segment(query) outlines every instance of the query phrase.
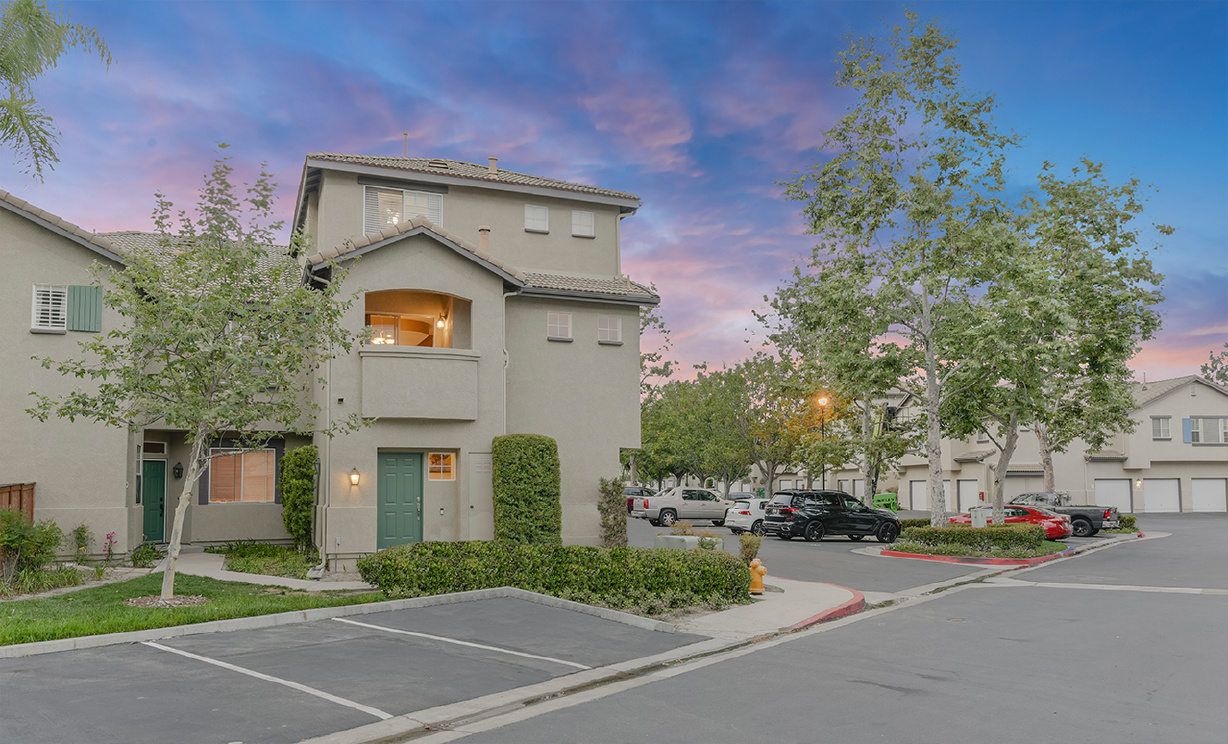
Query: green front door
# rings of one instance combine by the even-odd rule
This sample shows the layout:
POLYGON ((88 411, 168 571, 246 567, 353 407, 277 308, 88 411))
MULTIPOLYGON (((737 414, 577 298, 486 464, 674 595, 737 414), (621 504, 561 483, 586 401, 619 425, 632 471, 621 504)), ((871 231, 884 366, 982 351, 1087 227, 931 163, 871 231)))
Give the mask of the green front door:
POLYGON ((142 503, 144 508, 143 537, 144 542, 164 542, 166 461, 147 460, 142 463, 142 503))
POLYGON ((423 462, 422 453, 380 453, 377 491, 378 517, 377 550, 396 545, 422 541, 422 522, 423 462))

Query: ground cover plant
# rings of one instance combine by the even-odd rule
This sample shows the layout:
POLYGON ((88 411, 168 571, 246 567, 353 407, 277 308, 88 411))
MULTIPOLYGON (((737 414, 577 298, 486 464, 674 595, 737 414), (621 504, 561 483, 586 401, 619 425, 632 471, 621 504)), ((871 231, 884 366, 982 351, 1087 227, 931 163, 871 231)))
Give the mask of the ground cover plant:
POLYGON ((362 579, 377 586, 387 597, 409 597, 508 586, 591 604, 650 615, 690 606, 722 607, 749 601, 750 572, 742 561, 724 551, 536 545, 476 541, 420 543, 393 547, 360 559, 358 566, 362 579))
POLYGON ((221 553, 226 556, 226 568, 232 571, 292 578, 306 579, 308 569, 319 563, 318 554, 313 550, 304 553, 291 546, 252 542, 233 542, 221 547, 208 547, 206 552, 221 553))
POLYGON ((183 594, 200 595, 209 599, 205 604, 171 608, 141 608, 124 605, 123 600, 156 594, 162 580, 161 574, 150 574, 136 579, 93 587, 55 597, 11 601, 0 604, 0 645, 5 645, 165 627, 323 607, 358 604, 383 600, 379 593, 299 592, 282 588, 221 581, 204 577, 180 575, 175 582, 183 594))
POLYGON ((980 528, 963 525, 952 525, 940 528, 921 526, 910 527, 904 530, 901 541, 891 547, 891 551, 933 555, 1024 559, 1047 555, 1065 550, 1067 546, 1063 543, 1045 540, 1043 528, 1037 525, 1025 524, 1007 524, 1003 525, 990 525, 980 528))

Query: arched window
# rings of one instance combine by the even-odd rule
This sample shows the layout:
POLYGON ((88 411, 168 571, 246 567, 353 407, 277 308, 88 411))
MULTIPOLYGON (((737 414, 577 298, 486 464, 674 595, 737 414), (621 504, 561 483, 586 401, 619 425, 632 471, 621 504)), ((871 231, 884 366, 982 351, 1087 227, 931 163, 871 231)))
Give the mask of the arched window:
POLYGON ((365 297, 365 324, 371 328, 370 344, 444 348, 471 348, 470 321, 470 301, 440 293, 409 290, 386 290, 367 293, 365 297))

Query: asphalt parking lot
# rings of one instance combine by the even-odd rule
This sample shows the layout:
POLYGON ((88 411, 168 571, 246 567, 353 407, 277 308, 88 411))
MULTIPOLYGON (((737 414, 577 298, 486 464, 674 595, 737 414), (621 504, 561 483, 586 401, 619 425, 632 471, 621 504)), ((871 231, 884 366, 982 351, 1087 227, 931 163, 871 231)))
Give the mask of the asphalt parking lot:
POLYGON ((257 629, 197 635, 0 660, 0 688, 3 692, 0 741, 13 744, 216 742, 294 742, 426 709, 519 688, 593 668, 666 652, 704 639, 700 636, 650 630, 560 607, 551 607, 516 598, 499 598, 350 616, 257 629))

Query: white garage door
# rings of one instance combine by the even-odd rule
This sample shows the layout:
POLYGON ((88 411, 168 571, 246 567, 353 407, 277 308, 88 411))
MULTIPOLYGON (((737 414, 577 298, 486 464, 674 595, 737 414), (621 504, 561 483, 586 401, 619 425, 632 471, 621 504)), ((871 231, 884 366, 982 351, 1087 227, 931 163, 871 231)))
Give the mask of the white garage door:
POLYGON ((856 479, 852 481, 853 490, 852 495, 856 498, 860 500, 865 496, 865 483, 864 479, 856 479))
POLYGON ((1180 512, 1180 496, 1179 479, 1144 479, 1143 486, 1143 497, 1144 511, 1152 513, 1163 512, 1180 512))
POLYGON ((928 510, 926 485, 926 481, 915 481, 909 481, 910 506, 909 508, 913 510, 928 510))
POLYGON ((1105 506, 1116 506, 1121 513, 1129 513, 1133 511, 1131 499, 1131 492, 1132 482, 1128 479, 1094 479, 1094 504, 1105 506))
POLYGON ((957 482, 959 505, 958 507, 961 512, 967 511, 979 503, 979 494, 978 481, 974 479, 970 480, 962 479, 957 482))
POLYGON ((1008 473, 1004 487, 1004 500, 1008 502, 1021 494, 1026 493, 1040 492, 1044 490, 1044 481, 1043 476, 1038 476, 1030 475, 1024 476, 1012 475, 1008 473))
POLYGON ((1194 512, 1223 512, 1228 511, 1228 479, 1218 478, 1193 478, 1192 483, 1191 504, 1194 512))

